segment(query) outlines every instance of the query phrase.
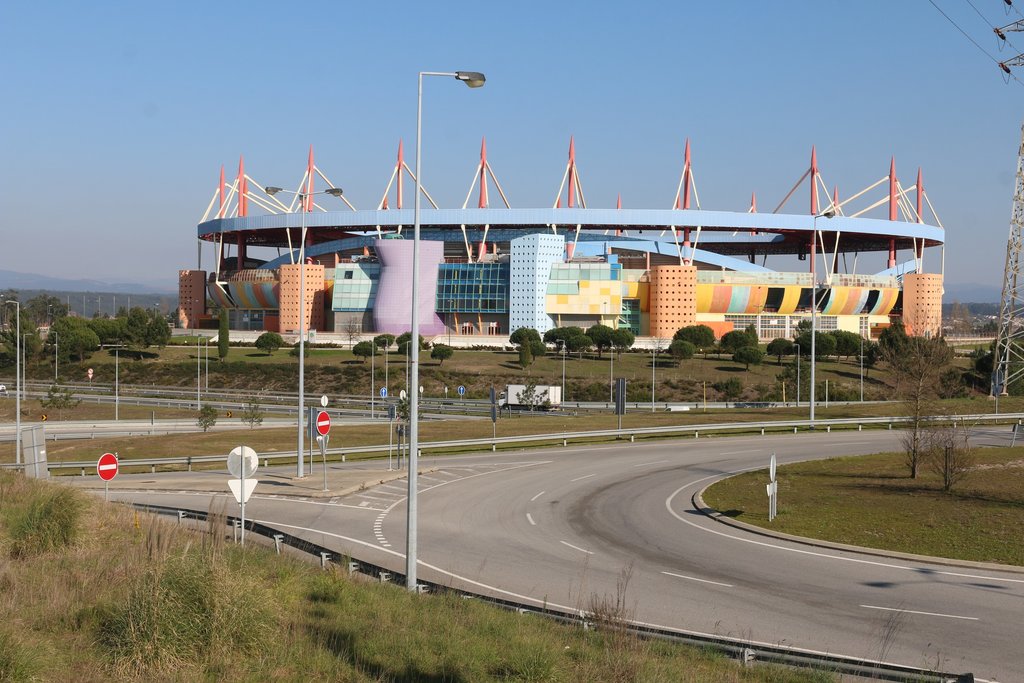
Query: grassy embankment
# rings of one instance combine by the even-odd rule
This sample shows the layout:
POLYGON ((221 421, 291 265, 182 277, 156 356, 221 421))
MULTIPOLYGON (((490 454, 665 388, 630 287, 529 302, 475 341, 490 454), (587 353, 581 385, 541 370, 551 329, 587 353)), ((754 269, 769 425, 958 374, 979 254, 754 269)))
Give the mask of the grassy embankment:
MULTIPOLYGON (((295 430, 287 427, 237 431, 183 434, 173 436, 115 437, 51 442, 47 449, 49 462, 91 460, 104 451, 117 452, 122 459, 217 454, 226 453, 241 443, 252 447, 261 453, 295 450, 295 430)), ((807 419, 808 409, 804 407, 783 409, 738 409, 678 412, 673 413, 640 411, 627 413, 623 418, 623 428, 634 428, 678 425, 807 419)), ((545 434, 610 429, 617 427, 617 417, 607 414, 574 416, 570 414, 534 415, 516 413, 513 418, 500 418, 496 430, 498 436, 545 434)), ((421 423, 421 440, 428 442, 491 437, 493 428, 489 419, 469 420, 425 421, 421 423)), ((332 428, 331 444, 334 449, 388 444, 388 424, 382 420, 379 424, 350 426, 339 423, 332 428)), ((899 414, 901 408, 894 404, 866 404, 817 409, 817 419, 845 417, 871 417, 899 414)), ((941 412, 962 414, 992 410, 989 402, 977 399, 958 399, 938 403, 941 412)), ((1024 410, 1024 398, 1001 400, 1001 412, 1024 410)), ((0 444, 0 462, 10 462, 13 458, 14 444, 0 444)), ((519 449, 531 444, 520 443, 509 447, 519 449)), ((230 421, 222 415, 218 422, 230 421)), ((712 435, 706 431, 701 438, 712 435)), ((229 419, 238 422, 238 416, 229 419)), ((359 454, 348 456, 357 459, 359 454)))
MULTIPOLYGON (((510 613, 459 597, 413 595, 396 586, 359 582, 253 546, 243 549, 226 543, 222 525, 197 533, 91 499, 73 490, 0 472, 0 680, 149 681, 193 680, 465 681, 823 681, 832 679, 825 674, 764 667, 745 668, 715 653, 634 638, 611 628, 586 630, 510 613)), ((602 605, 604 597, 595 597, 590 604, 602 605)))
MULTIPOLYGON (((450 398, 455 398, 455 386, 466 385, 468 398, 486 398, 490 387, 533 379, 539 384, 561 384, 563 359, 554 353, 536 359, 527 372, 519 368, 517 352, 456 350, 454 357, 442 364, 429 358, 429 350, 421 354, 421 382, 427 396, 442 397, 448 385, 450 398)), ((743 384, 741 400, 781 399, 781 386, 776 377, 783 369, 773 357, 766 357, 763 364, 746 369, 726 355, 698 357, 677 364, 667 353, 660 353, 656 370, 656 401, 701 401, 706 392, 708 401, 723 400, 723 394, 714 385, 735 378, 743 384)), ((224 362, 217 361, 214 348, 209 365, 210 388, 243 389, 257 387, 262 391, 296 391, 296 359, 285 349, 268 356, 252 347, 234 347, 224 362)), ((306 389, 313 394, 370 394, 370 363, 353 356, 350 350, 313 349, 306 365, 306 389)), ((196 348, 185 346, 174 346, 140 353, 138 360, 121 360, 120 377, 124 384, 194 387, 196 374, 196 348)), ((609 357, 593 354, 566 357, 566 401, 608 401, 609 357)), ((650 352, 635 351, 615 357, 614 375, 628 379, 628 401, 650 401, 652 361, 650 352)), ((817 363, 817 377, 822 386, 828 380, 832 398, 859 399, 860 370, 856 357, 836 361, 832 359, 817 363)), ((114 382, 114 358, 106 353, 96 353, 87 362, 61 364, 61 377, 84 381, 86 367, 94 368, 95 382, 114 382)), ((865 380, 865 399, 888 399, 883 368, 868 369, 865 380)), ((405 387, 405 358, 393 352, 389 357, 388 387, 393 395, 405 387)), ((52 365, 45 359, 29 365, 28 377, 45 382, 52 376, 52 365)), ((384 384, 384 357, 376 358, 376 387, 384 384)), ((966 370, 969 361, 958 358, 957 363, 966 370)))
POLYGON ((1018 531, 1024 526, 1024 447, 975 449, 974 469, 949 493, 942 492, 939 477, 926 467, 916 480, 910 479, 902 454, 887 454, 833 459, 782 466, 778 469, 779 493, 778 516, 772 524, 767 521, 766 471, 743 473, 712 486, 704 494, 705 503, 740 521, 786 533, 853 545, 965 560, 1024 565, 1024 551, 1018 531))

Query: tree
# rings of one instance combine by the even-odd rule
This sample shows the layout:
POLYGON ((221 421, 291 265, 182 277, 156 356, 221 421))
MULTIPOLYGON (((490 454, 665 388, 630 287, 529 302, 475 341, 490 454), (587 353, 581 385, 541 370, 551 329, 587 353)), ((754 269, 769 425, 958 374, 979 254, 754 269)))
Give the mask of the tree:
POLYGON ((51 338, 55 335, 58 341, 59 353, 64 360, 74 357, 84 360, 94 351, 100 347, 100 340, 96 333, 91 329, 91 323, 82 318, 74 317, 65 317, 55 322, 51 329, 51 338))
POLYGON ((585 332, 582 328, 575 326, 553 328, 545 332, 543 336, 543 341, 550 344, 554 344, 560 341, 564 342, 571 337, 584 336, 585 332))
POLYGON ((620 328, 613 331, 611 339, 612 345, 620 355, 622 351, 631 348, 635 342, 635 335, 629 330, 624 328, 620 328))
POLYGON ((25 302, 23 306, 27 316, 35 326, 51 325, 55 321, 68 315, 68 306, 57 297, 46 294, 40 294, 25 302))
POLYGON ((795 351, 793 343, 789 340, 781 337, 772 340, 767 347, 767 354, 777 356, 777 364, 781 366, 781 359, 783 355, 790 355, 795 351))
MULTIPOLYGON (((402 350, 404 345, 411 341, 411 332, 404 332, 395 339, 401 353, 405 353, 407 352, 402 350)), ((418 335, 419 339, 419 347, 421 350, 425 348, 425 341, 423 335, 418 335)))
POLYGON ((197 418, 197 425, 205 432, 216 424, 217 418, 217 413, 215 408, 210 405, 205 405, 198 411, 197 418))
POLYGON ((611 348, 612 344, 612 336, 614 331, 611 327, 601 324, 596 324, 587 329, 586 336, 590 338, 598 351, 598 357, 601 358, 603 350, 611 348))
POLYGON ((526 407, 531 411, 535 411, 538 407, 545 408, 550 408, 550 402, 548 398, 544 397, 544 393, 537 389, 537 385, 535 381, 531 379, 518 394, 516 398, 519 404, 526 407))
POLYGON ((881 359, 881 350, 879 344, 875 342, 865 340, 863 348, 863 362, 865 370, 865 376, 869 375, 870 369, 881 359))
POLYGON ((364 364, 366 359, 367 358, 376 355, 377 348, 371 341, 360 341, 354 345, 352 351, 354 356, 362 358, 364 364))
POLYGON ((524 327, 520 327, 511 333, 509 337, 510 343, 519 346, 525 343, 536 341, 541 341, 541 336, 535 329, 524 327))
MULTIPOLYGON (((292 347, 289 351, 289 355, 293 357, 298 358, 299 354, 299 350, 300 342, 295 342, 292 346, 292 347)), ((303 355, 305 358, 309 358, 311 352, 309 343, 301 345, 303 346, 303 355)))
POLYGON ((140 307, 133 307, 128 313, 127 318, 119 318, 116 320, 123 320, 124 339, 131 347, 140 349, 145 348, 149 345, 149 330, 150 318, 148 312, 144 309, 140 307))
POLYGON ((452 357, 454 353, 454 349, 450 346, 439 344, 435 344, 431 351, 431 358, 439 361, 439 365, 443 365, 444 360, 446 360, 452 357))
POLYGON ((733 361, 739 363, 745 364, 745 369, 749 370, 750 364, 759 365, 762 361, 764 355, 756 346, 745 346, 736 350, 733 356, 733 361))
POLYGON ((265 332, 256 339, 255 347, 269 356, 279 349, 284 346, 284 341, 280 334, 273 332, 265 332))
POLYGON ((101 318, 96 318, 88 321, 87 325, 97 336, 101 345, 115 345, 125 343, 126 339, 126 320, 123 318, 115 318, 111 319, 101 318))
POLYGON ((59 419, 63 421, 63 411, 72 409, 81 403, 81 399, 76 399, 70 389, 51 385, 48 390, 46 398, 40 400, 40 404, 43 409, 50 410, 57 410, 59 419))
POLYGON ((686 340, 680 339, 675 339, 670 345, 669 350, 674 359, 678 362, 692 358, 696 351, 694 344, 686 340))
POLYGON ((362 324, 361 320, 354 317, 349 317, 344 324, 344 331, 346 335, 349 346, 353 347, 356 340, 362 332, 362 324))
POLYGON ((374 345, 379 349, 384 350, 387 354, 387 350, 395 343, 396 337, 390 334, 385 333, 377 335, 373 339, 374 345))
POLYGON ((219 324, 218 339, 218 356, 222 362, 227 356, 229 352, 229 314, 227 309, 222 308, 219 312, 218 317, 219 324))
MULTIPOLYGON (((745 331, 733 330, 723 335, 720 341, 721 350, 726 353, 734 353, 743 347, 752 346, 751 341, 749 336, 745 331)), ((756 339, 752 344, 757 344, 756 339)))
POLYGON ((858 334, 843 330, 835 330, 828 334, 836 341, 835 352, 838 357, 844 357, 848 358, 859 354, 862 341, 862 337, 858 334))
MULTIPOLYGON (((835 354, 836 348, 836 339, 830 334, 824 333, 819 331, 814 336, 815 358, 819 360, 835 354)), ((795 343, 799 345, 801 355, 805 355, 810 356, 811 348, 811 332, 808 326, 802 328, 798 326, 799 333, 795 343)))
POLYGON ((941 338, 931 339, 913 337, 899 343, 889 343, 882 348, 882 356, 889 369, 888 376, 893 386, 895 395, 902 401, 904 414, 911 418, 903 439, 905 458, 912 479, 916 479, 924 456, 924 433, 928 417, 931 413, 931 402, 937 397, 940 384, 940 377, 952 359, 952 351, 941 338))
POLYGON ((171 331, 167 321, 164 316, 154 309, 150 314, 150 320, 147 329, 147 343, 150 345, 155 345, 161 348, 165 347, 171 338, 171 331))
POLYGON ((972 470, 974 460, 968 438, 970 429, 962 422, 947 425, 937 426, 927 430, 922 441, 928 464, 935 474, 941 478, 943 491, 948 492, 972 470))
POLYGON ((705 325, 694 325, 681 328, 676 332, 673 338, 675 340, 682 340, 690 342, 694 347, 702 352, 706 358, 708 351, 714 347, 715 343, 715 338, 714 331, 709 327, 705 325))
POLYGON ((902 321, 898 320, 883 330, 879 336, 878 343, 885 355, 891 357, 901 354, 909 342, 909 338, 905 331, 902 321))
POLYGON ((250 398, 245 405, 240 416, 242 422, 249 425, 250 429, 262 425, 265 413, 260 404, 256 398, 250 398))
POLYGON ((581 358, 584 351, 586 351, 593 347, 594 342, 589 336, 584 333, 568 337, 565 341, 569 352, 578 352, 581 358))
POLYGON ((523 370, 527 370, 534 360, 530 343, 525 343, 519 346, 519 356, 518 361, 523 370))

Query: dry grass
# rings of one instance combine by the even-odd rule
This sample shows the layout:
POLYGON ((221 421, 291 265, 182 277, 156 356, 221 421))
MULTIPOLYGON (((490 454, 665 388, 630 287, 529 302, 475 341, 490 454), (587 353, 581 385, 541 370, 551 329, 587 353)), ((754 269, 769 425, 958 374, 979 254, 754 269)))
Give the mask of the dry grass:
MULTIPOLYGON (((86 498, 77 542, 30 556, 12 556, 8 525, 0 527, 0 680, 146 681, 213 680, 452 681, 819 681, 822 675, 768 667, 744 668, 717 655, 660 642, 625 646, 614 629, 584 630, 498 610, 454 595, 421 596, 390 585, 367 584, 250 546, 246 550, 225 542, 225 528, 213 521, 208 532, 194 531, 86 498)), ((55 486, 0 472, 3 509, 23 507, 55 486)))

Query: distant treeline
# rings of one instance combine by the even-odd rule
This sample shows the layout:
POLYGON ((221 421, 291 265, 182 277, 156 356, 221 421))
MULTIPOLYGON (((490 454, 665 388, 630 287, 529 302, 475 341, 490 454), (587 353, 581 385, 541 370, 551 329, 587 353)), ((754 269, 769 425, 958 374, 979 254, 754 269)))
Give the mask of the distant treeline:
POLYGON ((953 301, 944 303, 942 307, 943 316, 947 317, 954 314, 956 308, 965 309, 971 315, 979 316, 992 315, 999 315, 999 303, 962 303, 953 301))
POLYGON ((167 314, 174 311, 178 307, 177 294, 137 294, 102 292, 93 292, 21 289, 3 290, 17 292, 17 298, 21 301, 26 302, 40 295, 54 297, 67 306, 70 312, 83 317, 92 318, 98 313, 112 317, 116 316, 117 310, 138 307, 149 309, 156 308, 160 313, 167 314))

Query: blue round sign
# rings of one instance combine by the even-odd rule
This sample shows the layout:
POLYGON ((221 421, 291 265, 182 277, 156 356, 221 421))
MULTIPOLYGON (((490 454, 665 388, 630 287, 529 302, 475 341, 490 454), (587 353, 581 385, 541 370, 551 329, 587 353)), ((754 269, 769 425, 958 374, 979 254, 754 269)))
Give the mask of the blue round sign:
POLYGON ((388 394, 388 391, 386 387, 381 387, 379 391, 380 397, 382 398, 386 398, 388 394))
POLYGON ((457 393, 461 396, 465 394, 466 390, 464 386, 463 385, 459 385, 457 389, 457 393))

